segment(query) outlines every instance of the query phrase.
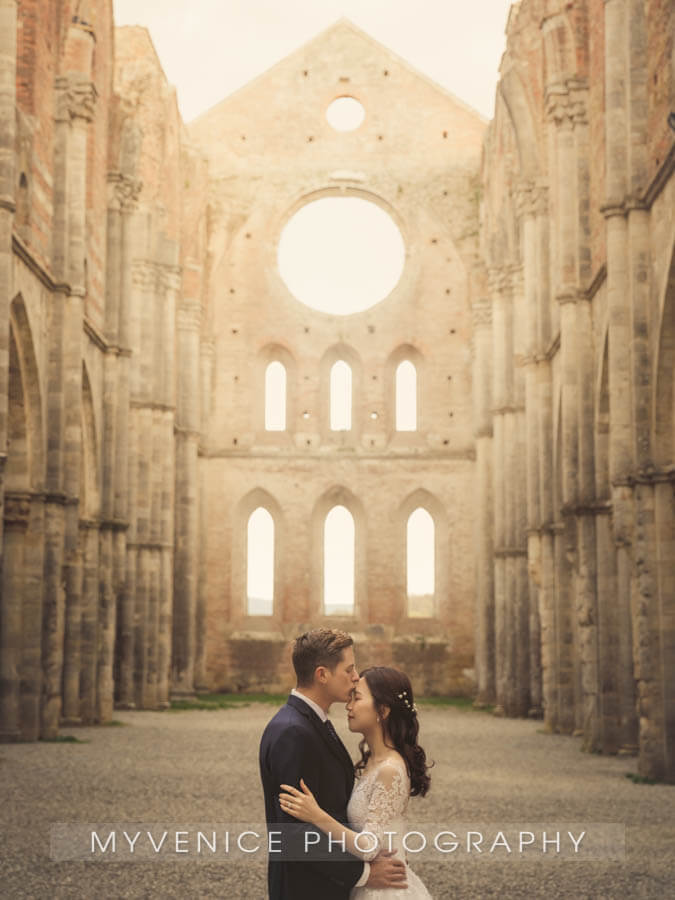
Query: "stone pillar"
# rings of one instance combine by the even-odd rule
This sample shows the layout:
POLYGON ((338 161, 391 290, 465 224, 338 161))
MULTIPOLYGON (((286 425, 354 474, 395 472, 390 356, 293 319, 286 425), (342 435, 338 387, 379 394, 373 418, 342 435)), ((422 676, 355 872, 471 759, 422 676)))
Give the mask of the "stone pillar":
POLYGON ((176 501, 174 490, 176 473, 174 428, 176 415, 176 379, 177 363, 174 349, 176 345, 176 310, 181 282, 180 270, 176 266, 166 265, 163 270, 164 300, 162 307, 162 339, 164 354, 162 370, 163 374, 159 395, 163 408, 160 419, 160 454, 158 465, 161 481, 160 523, 159 538, 160 548, 156 571, 158 604, 157 679, 157 692, 156 703, 161 709, 170 706, 173 597, 173 570, 175 529, 174 525, 176 501))
POLYGON ((628 250, 625 200, 628 192, 627 148, 629 143, 627 86, 629 79, 628 50, 629 21, 626 0, 605 0, 605 105, 606 199, 602 208, 606 223, 609 366, 608 376, 610 416, 609 447, 609 471, 612 505, 612 529, 616 552, 618 631, 619 642, 617 646, 622 750, 629 752, 637 749, 637 727, 635 684, 633 676, 633 622, 631 614, 631 586, 633 523, 634 514, 631 481, 633 462, 630 308, 628 294, 628 250))
POLYGON ((65 721, 71 723, 79 721, 79 697, 82 555, 80 547, 79 504, 81 453, 83 326, 83 302, 86 291, 85 277, 87 189, 87 150, 88 124, 93 120, 96 91, 91 79, 94 36, 89 26, 74 24, 69 27, 64 54, 65 73, 56 79, 58 103, 57 119, 66 121, 69 127, 66 156, 67 194, 65 209, 67 220, 67 264, 65 268, 69 289, 65 302, 63 330, 63 385, 64 415, 63 490, 65 495, 64 576, 66 591, 65 626, 64 631, 63 714, 65 721))
MULTIPOLYGON (((208 529, 208 498, 209 494, 208 459, 202 455, 201 448, 198 461, 200 489, 199 502, 199 577, 197 603, 196 634, 195 690, 204 691, 208 690, 206 664, 207 602, 208 574, 207 567, 208 529)), ((204 339, 203 334, 200 343, 200 390, 201 394, 200 415, 200 437, 202 441, 208 433, 208 425, 212 400, 212 390, 215 349, 212 341, 204 339)))
POLYGON ((21 740, 20 715, 20 671, 22 659, 22 607, 24 583, 24 542, 30 514, 30 495, 21 493, 7 493, 5 497, 4 520, 4 553, 2 575, 2 604, 0 608, 0 741, 7 742, 21 740))
POLYGON ((79 715, 83 724, 93 724, 96 720, 97 675, 99 644, 99 523, 92 520, 82 519, 80 523, 83 551, 82 612, 80 646, 81 661, 80 666, 80 700, 79 715))
POLYGON ((493 536, 494 558, 494 618, 495 640, 495 715, 504 715, 507 707, 508 679, 508 635, 507 606, 508 602, 506 561, 504 550, 507 540, 507 512, 506 457, 507 447, 505 413, 511 390, 512 369, 510 299, 507 294, 510 289, 510 280, 503 268, 490 271, 490 291, 492 296, 493 378, 493 505, 494 513, 493 536))
POLYGON ((595 613, 584 608, 595 601, 595 541, 592 532, 592 509, 585 508, 583 526, 577 523, 583 506, 580 488, 580 442, 587 452, 589 448, 580 424, 580 410, 586 411, 586 401, 581 398, 580 376, 592 366, 592 354, 583 334, 580 341, 579 304, 583 301, 581 239, 587 214, 587 178, 582 174, 586 156, 586 84, 580 79, 569 78, 565 83, 549 86, 546 97, 547 114, 554 130, 552 169, 556 180, 557 257, 554 272, 555 293, 560 309, 561 405, 559 445, 560 509, 555 512, 562 516, 562 526, 555 537, 560 544, 556 552, 556 558, 565 571, 560 571, 557 589, 558 621, 562 630, 558 635, 562 685, 558 696, 561 714, 561 728, 583 734, 584 717, 582 698, 584 683, 591 696, 596 696, 597 677, 594 639, 588 628, 594 633, 595 613), (584 541, 583 548, 578 541, 579 533, 584 541))
POLYGON ((482 707, 495 703, 495 695, 494 551, 492 538, 493 520, 492 475, 493 458, 492 439, 492 311, 489 298, 473 304, 473 379, 474 435, 476 444, 477 508, 475 520, 476 576, 476 661, 477 695, 473 706, 482 707))
POLYGON ((196 654, 196 604, 199 554, 198 541, 199 512, 198 453, 200 430, 199 394, 200 386, 200 356, 199 347, 201 306, 198 300, 183 298, 179 306, 177 320, 179 382, 177 388, 176 419, 176 502, 172 682, 172 694, 176 696, 191 696, 194 691, 194 670, 196 654))
POLYGON ((527 453, 525 360, 527 343, 526 322, 528 313, 523 270, 522 266, 512 272, 512 351, 513 383, 511 407, 506 416, 510 423, 510 470, 508 479, 510 490, 507 561, 512 571, 510 592, 512 648, 512 686, 509 715, 526 716, 530 708, 530 616, 527 565, 527 478, 526 457, 527 453))
POLYGON ((547 264, 542 268, 539 252, 541 221, 546 209, 546 196, 545 189, 532 183, 525 183, 519 192, 518 205, 522 220, 523 304, 522 365, 524 373, 525 413, 525 469, 527 556, 529 611, 529 671, 530 717, 540 717, 543 713, 542 708, 541 633, 540 608, 542 580, 541 528, 543 524, 541 492, 544 487, 540 481, 540 459, 542 455, 541 411, 539 359, 545 348, 540 350, 543 294, 549 302, 548 293, 543 290, 543 282, 548 274, 547 264))
MULTIPOLYGON (((17 5, 16 0, 0 0, 0 505, 3 501, 4 491, 4 473, 7 455, 9 379, 10 305, 14 295, 12 237, 15 209, 16 99, 16 57, 17 5)), ((0 514, 0 562, 2 558, 2 518, 0 514)), ((0 598, 0 616, 4 615, 1 607, 4 601, 0 598)), ((14 725, 7 725, 9 732, 13 733, 14 725)), ((0 730, 4 720, 0 717, 0 730)), ((13 613, 7 612, 10 619, 13 613)))
POLYGON ((112 583, 116 612, 116 636, 114 650, 119 656, 113 662, 117 676, 115 687, 117 705, 123 708, 134 707, 133 672, 133 595, 130 591, 127 576, 127 531, 129 523, 129 372, 131 352, 130 335, 131 271, 131 239, 132 219, 142 184, 131 176, 118 172, 108 174, 109 192, 106 297, 106 332, 109 344, 106 360, 106 377, 113 388, 114 401, 104 402, 104 426, 108 442, 108 451, 104 458, 104 479, 103 512, 104 528, 111 528, 112 583))

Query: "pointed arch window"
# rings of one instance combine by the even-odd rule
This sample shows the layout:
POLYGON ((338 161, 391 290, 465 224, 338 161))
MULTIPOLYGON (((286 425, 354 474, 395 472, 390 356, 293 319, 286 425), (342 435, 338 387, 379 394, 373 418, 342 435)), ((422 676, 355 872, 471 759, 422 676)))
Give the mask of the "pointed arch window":
POLYGON ((330 372, 330 426, 332 431, 351 431, 352 393, 352 369, 344 360, 338 360, 332 366, 330 372))
POLYGON ((247 615, 272 615, 274 598, 275 531, 273 516, 262 506, 255 509, 249 517, 247 527, 247 615))
POLYGON ((350 615, 354 613, 355 584, 355 526, 353 516, 345 506, 337 505, 330 510, 326 517, 324 525, 324 540, 323 593, 325 614, 335 614, 350 615))
POLYGON ((406 529, 407 591, 408 617, 429 617, 434 615, 435 573, 435 523, 429 512, 422 507, 418 507, 409 516, 406 529))
POLYGON ((265 371, 265 431, 284 431, 286 427, 287 385, 286 369, 280 361, 273 361, 268 364, 265 371))
POLYGON ((409 360, 404 360, 396 367, 395 380, 395 411, 396 431, 417 431, 417 371, 415 365, 409 360))

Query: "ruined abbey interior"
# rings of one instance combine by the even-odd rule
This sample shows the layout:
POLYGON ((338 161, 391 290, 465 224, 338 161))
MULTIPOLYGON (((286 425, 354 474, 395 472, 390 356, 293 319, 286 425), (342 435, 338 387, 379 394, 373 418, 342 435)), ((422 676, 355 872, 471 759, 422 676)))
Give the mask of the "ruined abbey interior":
POLYGON ((637 754, 643 775, 675 782, 675 9, 669 0, 523 0, 512 5, 491 123, 344 19, 190 124, 184 124, 147 30, 114 27, 111 0, 0 0, 0 470, 1 476, 0 741, 53 738, 62 724, 109 722, 115 707, 156 709, 200 691, 286 691, 292 686, 289 639, 314 624, 332 624, 354 634, 358 664, 388 663, 407 670, 419 694, 463 694, 505 716, 542 716, 546 730, 578 736, 586 751, 637 754), (331 238, 317 212, 368 216, 365 254, 386 259, 389 275, 354 311, 321 308, 322 292, 343 278, 349 294, 350 258, 331 259, 331 238), (325 253, 331 275, 319 289, 284 272, 284 254, 304 216, 316 241, 299 258, 325 253), (380 230, 401 247, 401 264, 368 240, 380 230), (358 115, 349 125, 331 123, 335 104, 358 115))

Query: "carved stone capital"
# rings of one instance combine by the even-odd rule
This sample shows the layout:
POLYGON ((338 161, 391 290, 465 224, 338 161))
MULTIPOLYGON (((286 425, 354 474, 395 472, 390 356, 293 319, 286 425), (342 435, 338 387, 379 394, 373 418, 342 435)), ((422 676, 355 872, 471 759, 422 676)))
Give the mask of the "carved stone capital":
POLYGON ((31 494, 16 492, 18 493, 6 493, 4 499, 4 511, 3 513, 4 525, 6 529, 26 530, 28 526, 30 516, 31 494))
POLYGON ((131 265, 132 284, 144 290, 154 290, 157 282, 157 272, 153 264, 145 260, 136 260, 131 265))
POLYGON ((587 108, 587 90, 583 82, 570 81, 564 85, 554 85, 549 87, 546 92, 545 103, 546 113, 548 117, 557 127, 571 129, 578 125, 583 125, 588 123, 587 108))
POLYGON ((510 292, 512 285, 512 273, 509 267, 496 267, 488 269, 488 285, 491 294, 501 294, 510 292))
POLYGON ((191 300, 184 298, 181 303, 177 311, 176 325, 179 330, 188 331, 200 331, 202 312, 201 303, 197 300, 191 300))
POLYGON ((125 212, 131 212, 136 206, 140 192, 142 188, 142 181, 119 172, 110 172, 108 175, 108 182, 110 189, 110 195, 109 202, 111 207, 120 209, 125 212))
POLYGON ((69 121, 80 118, 88 122, 93 120, 97 92, 94 84, 83 76, 71 75, 69 76, 58 76, 55 83, 57 96, 56 109, 56 121, 69 121))
POLYGON ((516 210, 518 216, 535 216, 545 214, 548 206, 548 189, 546 186, 538 185, 530 181, 523 181, 518 187, 515 192, 516 210))
POLYGON ((168 266, 164 265, 160 267, 160 283, 163 288, 177 292, 180 290, 182 281, 182 271, 180 266, 168 266))
POLYGON ((490 301, 482 300, 472 305, 472 320, 474 328, 490 326, 492 321, 492 308, 489 302, 490 301))

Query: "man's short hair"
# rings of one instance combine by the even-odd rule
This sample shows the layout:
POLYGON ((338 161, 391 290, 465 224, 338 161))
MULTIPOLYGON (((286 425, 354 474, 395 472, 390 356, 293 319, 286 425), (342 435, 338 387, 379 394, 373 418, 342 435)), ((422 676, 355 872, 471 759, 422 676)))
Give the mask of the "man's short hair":
POLYGON ((343 631, 326 628, 317 628, 296 637, 293 648, 292 659, 297 679, 298 686, 308 687, 313 683, 315 670, 319 666, 325 666, 333 673, 336 666, 341 660, 343 650, 354 643, 351 636, 343 631))

